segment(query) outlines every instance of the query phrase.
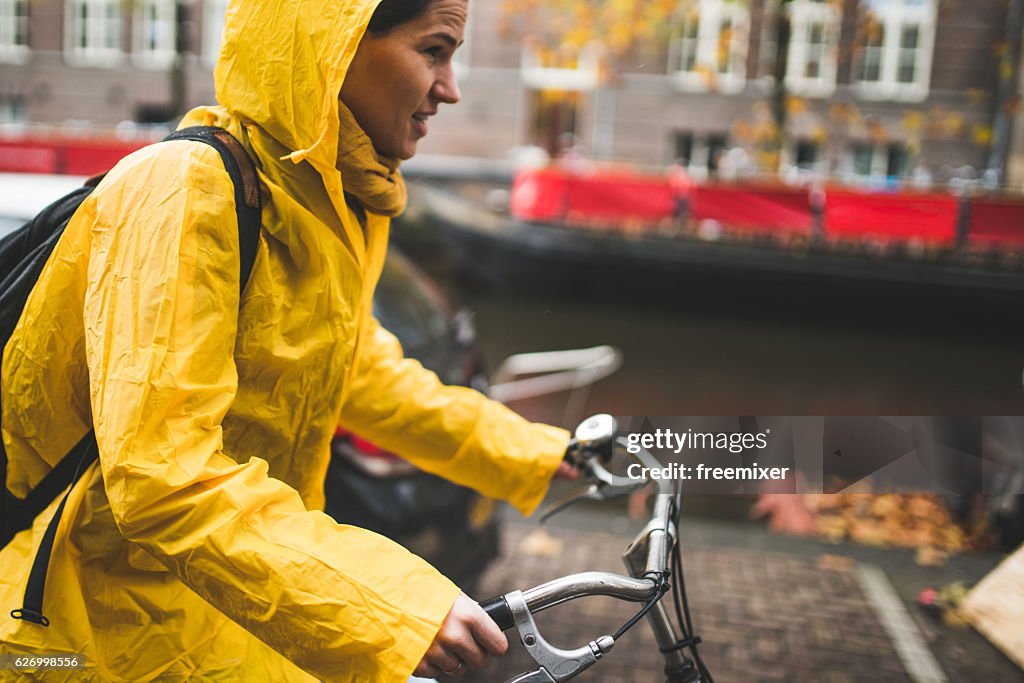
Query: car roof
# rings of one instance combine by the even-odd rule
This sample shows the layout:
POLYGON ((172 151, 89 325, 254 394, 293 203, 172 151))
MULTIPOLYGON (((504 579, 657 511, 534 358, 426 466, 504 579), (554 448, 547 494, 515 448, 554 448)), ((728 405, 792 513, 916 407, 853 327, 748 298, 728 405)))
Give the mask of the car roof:
POLYGON ((0 173, 0 220, 0 238, 13 227, 25 222, 52 202, 76 188, 81 186, 86 178, 82 176, 11 173, 0 173))

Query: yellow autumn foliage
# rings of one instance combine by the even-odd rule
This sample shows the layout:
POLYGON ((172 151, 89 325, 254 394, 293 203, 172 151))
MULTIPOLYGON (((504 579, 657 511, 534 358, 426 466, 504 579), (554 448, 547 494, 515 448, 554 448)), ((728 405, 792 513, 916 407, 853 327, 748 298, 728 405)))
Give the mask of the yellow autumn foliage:
MULTIPOLYGON (((502 26, 517 26, 520 33, 541 38, 547 45, 567 45, 579 50, 585 44, 596 43, 613 55, 622 55, 639 48, 663 47, 667 42, 670 29, 676 21, 687 14, 696 12, 699 5, 698 0, 582 0, 502 0, 500 7, 502 26)), ((746 0, 731 0, 739 3, 746 0)))
POLYGON ((828 541, 838 543, 846 540, 868 545, 924 549, 918 559, 923 565, 941 561, 950 554, 985 547, 988 541, 988 529, 984 519, 976 520, 963 526, 954 521, 941 497, 933 494, 889 494, 843 493, 810 495, 806 497, 807 506, 816 513, 815 526, 817 535, 828 541))

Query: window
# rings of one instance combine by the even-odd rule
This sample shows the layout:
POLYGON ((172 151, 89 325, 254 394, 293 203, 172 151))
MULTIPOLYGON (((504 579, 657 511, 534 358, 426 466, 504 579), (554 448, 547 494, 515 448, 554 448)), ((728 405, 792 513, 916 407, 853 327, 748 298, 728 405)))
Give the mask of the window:
POLYGON ((25 123, 27 119, 24 99, 17 96, 0 96, 0 126, 25 123))
POLYGON ((172 64, 176 53, 176 0, 138 0, 135 9, 133 30, 135 59, 141 66, 151 68, 166 68, 172 64))
POLYGON ((69 0, 67 7, 65 46, 70 61, 80 65, 111 66, 115 65, 123 58, 122 41, 123 26, 122 11, 122 0, 69 0))
POLYGON ((534 90, 531 94, 531 106, 530 121, 532 144, 543 147, 552 158, 560 157, 571 151, 577 142, 578 122, 578 114, 580 102, 580 92, 564 90, 534 90))
POLYGON ((866 29, 867 33, 863 40, 862 51, 862 60, 860 74, 860 81, 864 83, 879 83, 882 78, 882 62, 885 26, 879 23, 874 23, 866 29))
POLYGON ((223 37, 224 22, 227 5, 227 0, 208 0, 204 3, 205 7, 203 19, 203 52, 205 61, 211 66, 215 64, 218 58, 223 37))
POLYGON ((28 0, 0 0, 0 61, 21 63, 27 60, 29 54, 28 35, 28 0))
POLYGON ((794 153, 795 164, 798 169, 810 171, 815 169, 816 164, 818 163, 819 147, 815 141, 811 140, 800 140, 796 142, 794 153))
POLYGON ((873 99, 922 100, 928 95, 935 29, 936 0, 867 0, 858 34, 859 63, 854 66, 854 73, 859 93, 864 97, 873 99))
POLYGON ((677 162, 687 168, 694 178, 701 179, 708 177, 714 177, 719 171, 720 162, 728 149, 728 136, 723 133, 697 133, 686 130, 674 130, 672 134, 671 141, 672 145, 671 150, 674 156, 673 163, 677 162))
POLYGON ((787 87, 797 94, 824 97, 831 95, 835 89, 840 20, 840 16, 834 4, 825 0, 793 0, 788 6, 791 24, 791 36, 788 54, 786 77, 787 87))
POLYGON ((859 142, 854 144, 852 151, 854 173, 859 176, 879 178, 880 177, 898 179, 905 175, 908 171, 909 156, 905 144, 898 142, 877 144, 870 142, 859 142))
POLYGON ((727 92, 736 92, 742 89, 745 83, 749 28, 749 13, 745 3, 726 0, 699 0, 676 19, 671 42, 669 72, 683 88, 697 90, 715 89, 727 92))
POLYGON ((685 167, 690 165, 693 157, 694 143, 694 136, 692 132, 682 131, 675 131, 673 138, 673 151, 674 149, 673 161, 678 163, 685 167))
POLYGON ((717 175, 722 158, 726 151, 727 147, 727 137, 723 134, 712 134, 707 137, 707 148, 706 165, 708 170, 708 174, 712 177, 717 175))
POLYGON ((596 45, 586 46, 578 51, 566 49, 550 50, 538 45, 523 45, 521 74, 524 85, 539 90, 566 91, 591 91, 597 88, 599 81, 599 57, 596 45))

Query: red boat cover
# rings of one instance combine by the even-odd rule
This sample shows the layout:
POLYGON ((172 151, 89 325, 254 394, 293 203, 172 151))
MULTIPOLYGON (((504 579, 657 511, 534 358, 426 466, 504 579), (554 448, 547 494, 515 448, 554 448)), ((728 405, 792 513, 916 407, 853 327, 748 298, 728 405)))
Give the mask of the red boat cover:
POLYGON ((520 172, 515 179, 510 200, 512 216, 527 221, 614 223, 630 221, 656 222, 664 218, 673 216, 676 209, 675 192, 667 176, 646 176, 621 172, 597 171, 580 174, 574 174, 555 168, 520 172))
POLYGON ((1019 247, 1024 246, 1024 202, 1018 200, 977 199, 972 200, 970 234, 972 243, 987 246, 997 246, 1001 245, 1019 247))
POLYGON ((783 232, 805 234, 810 232, 812 221, 807 190, 766 185, 734 186, 723 185, 696 186, 691 193, 691 218, 698 220, 711 219, 728 226, 740 227, 749 230, 762 230, 775 233, 783 232))
POLYGON ((0 139, 0 172, 62 174, 92 176, 107 171, 126 155, 145 145, 146 141, 128 141, 105 139, 64 139, 56 140, 28 138, 15 139, 0 139))
MULTIPOLYGON (((653 224, 674 218, 686 208, 692 221, 714 220, 726 227, 780 234, 808 234, 813 224, 808 189, 761 183, 719 183, 693 184, 681 174, 660 176, 600 169, 577 173, 560 167, 519 172, 514 182, 510 204, 512 216, 529 221, 599 225, 653 224)), ((916 240, 929 245, 952 245, 956 241, 957 198, 945 193, 884 193, 829 187, 825 189, 825 234, 827 239, 898 241, 916 240)), ((1024 246, 1024 200, 972 198, 971 204, 970 242, 980 246, 1024 246)))
POLYGON ((826 193, 826 234, 832 238, 873 239, 880 241, 917 239, 930 244, 945 244, 954 242, 957 211, 956 199, 950 195, 940 194, 898 194, 870 193, 843 189, 829 188, 826 193))

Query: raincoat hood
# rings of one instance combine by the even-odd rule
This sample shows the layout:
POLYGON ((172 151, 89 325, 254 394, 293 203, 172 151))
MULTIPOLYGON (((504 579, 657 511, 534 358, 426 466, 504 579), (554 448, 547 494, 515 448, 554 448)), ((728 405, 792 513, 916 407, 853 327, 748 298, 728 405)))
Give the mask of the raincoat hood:
POLYGON ((258 2, 235 0, 230 3, 225 19, 222 49, 214 74, 217 99, 230 115, 247 126, 254 151, 266 163, 281 162, 284 176, 294 176, 299 172, 284 165, 299 165, 305 160, 320 175, 332 204, 343 221, 345 215, 342 182, 336 167, 339 142, 339 94, 346 74, 379 0, 347 0, 343 2, 324 2, 320 0, 290 0, 278 2, 258 2))

